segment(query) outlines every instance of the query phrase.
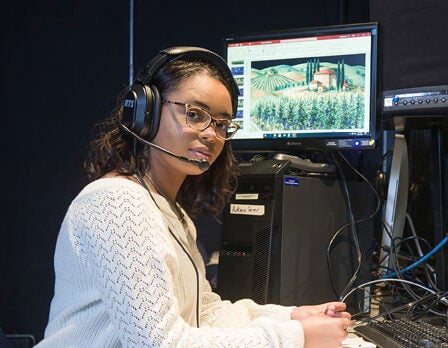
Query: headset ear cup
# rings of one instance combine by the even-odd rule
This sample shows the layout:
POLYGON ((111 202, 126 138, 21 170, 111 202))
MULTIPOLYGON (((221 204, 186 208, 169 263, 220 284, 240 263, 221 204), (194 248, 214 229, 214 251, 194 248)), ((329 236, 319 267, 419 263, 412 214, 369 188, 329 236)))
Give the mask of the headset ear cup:
POLYGON ((137 94, 132 85, 129 91, 128 91, 123 100, 122 111, 121 116, 119 120, 121 125, 122 125, 131 131, 134 131, 135 119, 136 108, 137 100, 137 94))
MULTIPOLYGON (((148 107, 148 92, 146 86, 138 84, 133 84, 130 88, 125 97, 123 101, 123 109, 122 113, 121 120, 122 125, 126 127, 130 131, 140 136, 145 132, 145 125, 146 115, 148 107)), ((153 104, 151 102, 149 105, 153 104)))
POLYGON ((130 131, 142 138, 150 141, 155 137, 159 128, 160 120, 160 111, 162 102, 160 99, 160 95, 156 86, 148 86, 140 84, 134 84, 130 89, 126 95, 123 102, 123 110, 121 119, 121 123, 130 131))
POLYGON ((157 87, 153 85, 149 86, 145 86, 147 90, 148 99, 148 104, 145 122, 144 134, 141 136, 150 142, 157 134, 160 124, 161 112, 161 108, 162 102, 159 91, 157 87))

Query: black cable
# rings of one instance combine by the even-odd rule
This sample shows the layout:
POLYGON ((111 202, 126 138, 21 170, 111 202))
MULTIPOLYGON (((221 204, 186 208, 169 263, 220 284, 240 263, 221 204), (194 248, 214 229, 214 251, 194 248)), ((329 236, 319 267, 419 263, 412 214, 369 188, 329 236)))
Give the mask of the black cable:
MULTIPOLYGON (((199 290, 200 286, 199 277, 199 272, 196 266, 192 257, 186 249, 182 243, 175 235, 172 231, 169 225, 167 225, 169 231, 171 235, 177 243, 181 248, 192 264, 195 271, 196 277, 196 324, 198 328, 200 323, 199 318, 199 290)), ((158 209, 162 212, 162 211, 159 205, 156 201, 152 194, 151 190, 149 188, 141 175, 139 170, 137 168, 137 172, 136 176, 139 182, 148 192, 151 198, 158 209)))
POLYGON ((175 235, 172 231, 170 227, 168 225, 168 229, 173 238, 174 238, 179 245, 187 256, 192 264, 196 274, 196 290, 197 288, 196 297, 196 324, 199 329, 199 286, 200 288, 199 279, 199 273, 197 268, 191 256, 183 245, 180 241, 175 235))
MULTIPOLYGON (((374 194, 376 198, 377 204, 375 209, 369 216, 355 220, 351 221, 340 228, 336 231, 329 243, 327 249, 327 261, 330 271, 330 279, 333 289, 336 289, 332 275, 332 268, 330 259, 330 255, 331 247, 334 241, 339 234, 349 226, 351 225, 353 226, 357 224, 368 220, 374 217, 378 212, 380 210, 381 202, 378 192, 376 190, 366 177, 355 168, 353 166, 346 158, 342 153, 338 151, 337 153, 362 180, 367 183, 367 184, 374 194)), ((356 230, 352 228, 352 232, 354 231, 355 236, 354 237, 355 246, 357 249, 358 261, 358 265, 356 270, 347 284, 345 288, 339 296, 339 298, 343 298, 349 290, 355 281, 358 275, 362 262, 361 263, 362 258, 359 246, 359 242, 357 237, 356 230)), ((338 161, 333 153, 330 153, 334 161, 342 175, 342 170, 338 161)), ((348 194, 347 199, 351 217, 353 217, 351 209, 351 204, 350 199, 348 194)))
POLYGON ((337 165, 342 181, 346 200, 349 219, 349 224, 351 228, 351 233, 355 248, 356 252, 357 261, 357 265, 352 277, 338 298, 342 298, 355 281, 359 273, 361 265, 361 252, 359 242, 353 210, 351 203, 351 199, 346 178, 340 165, 339 161, 335 158, 334 154, 332 154, 336 165, 337 165))
MULTIPOLYGON (((392 314, 397 312, 403 309, 407 309, 415 307, 417 305, 422 303, 427 300, 436 299, 428 306, 422 305, 428 311, 439 316, 445 317, 445 313, 441 313, 434 308, 435 304, 439 304, 442 306, 448 306, 448 300, 447 298, 448 292, 437 292, 425 287, 420 284, 410 281, 402 279, 389 278, 387 279, 379 279, 367 282, 359 285, 350 291, 343 300, 344 302, 348 296, 358 290, 366 292, 364 288, 368 285, 372 285, 378 283, 383 283, 387 285, 391 283, 397 283, 402 285, 406 284, 415 286, 420 289, 430 293, 430 294, 422 296, 411 302, 407 302, 397 307, 392 305, 396 305, 398 301, 387 303, 383 296, 387 296, 388 299, 393 299, 393 294, 384 294, 384 290, 382 289, 381 298, 377 298, 377 302, 381 302, 382 307, 392 306, 387 310, 374 317, 367 318, 363 321, 366 321, 380 317, 388 317, 393 320, 392 314)), ((359 314, 355 314, 351 316, 356 318, 359 314)), ((393 287, 392 291, 398 290, 398 288, 393 287)), ((403 299, 402 295, 398 295, 401 297, 403 299)))

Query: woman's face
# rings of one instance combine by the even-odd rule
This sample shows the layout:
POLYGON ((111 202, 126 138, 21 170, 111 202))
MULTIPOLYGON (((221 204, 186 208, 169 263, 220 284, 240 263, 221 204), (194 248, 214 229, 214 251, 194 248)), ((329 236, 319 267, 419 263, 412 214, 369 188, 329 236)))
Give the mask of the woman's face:
MULTIPOLYGON (((211 165, 222 151, 225 141, 217 136, 213 122, 205 129, 201 131, 192 128, 186 123, 185 106, 171 103, 163 103, 159 131, 152 142, 175 154, 197 160, 205 160, 211 165)), ((178 88, 167 94, 163 99, 182 104, 186 103, 204 109, 215 119, 232 119, 232 107, 231 96, 223 83, 204 72, 195 75, 179 84, 178 88)), ((171 172, 176 171, 184 175, 197 175, 203 172, 196 164, 187 163, 156 149, 151 149, 151 167, 164 166, 165 170, 171 172)))

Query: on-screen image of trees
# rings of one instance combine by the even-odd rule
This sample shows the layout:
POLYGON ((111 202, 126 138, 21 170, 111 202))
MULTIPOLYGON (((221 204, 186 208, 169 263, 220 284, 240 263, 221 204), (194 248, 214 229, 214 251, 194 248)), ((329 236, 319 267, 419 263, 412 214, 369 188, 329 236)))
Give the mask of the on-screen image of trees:
POLYGON ((364 125, 365 75, 365 55, 359 55, 322 57, 310 57, 305 59, 290 61, 278 61, 274 64, 265 62, 253 62, 251 70, 251 126, 262 131, 287 130, 321 131, 337 129, 351 130, 362 129, 364 125))

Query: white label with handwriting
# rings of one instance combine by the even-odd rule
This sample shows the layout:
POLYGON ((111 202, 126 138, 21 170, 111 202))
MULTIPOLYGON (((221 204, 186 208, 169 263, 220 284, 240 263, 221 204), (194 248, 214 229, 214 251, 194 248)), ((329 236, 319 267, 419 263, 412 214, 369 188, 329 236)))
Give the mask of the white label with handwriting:
POLYGON ((255 205, 235 204, 231 204, 230 207, 230 214, 241 215, 263 216, 265 212, 265 206, 263 205, 255 205))

